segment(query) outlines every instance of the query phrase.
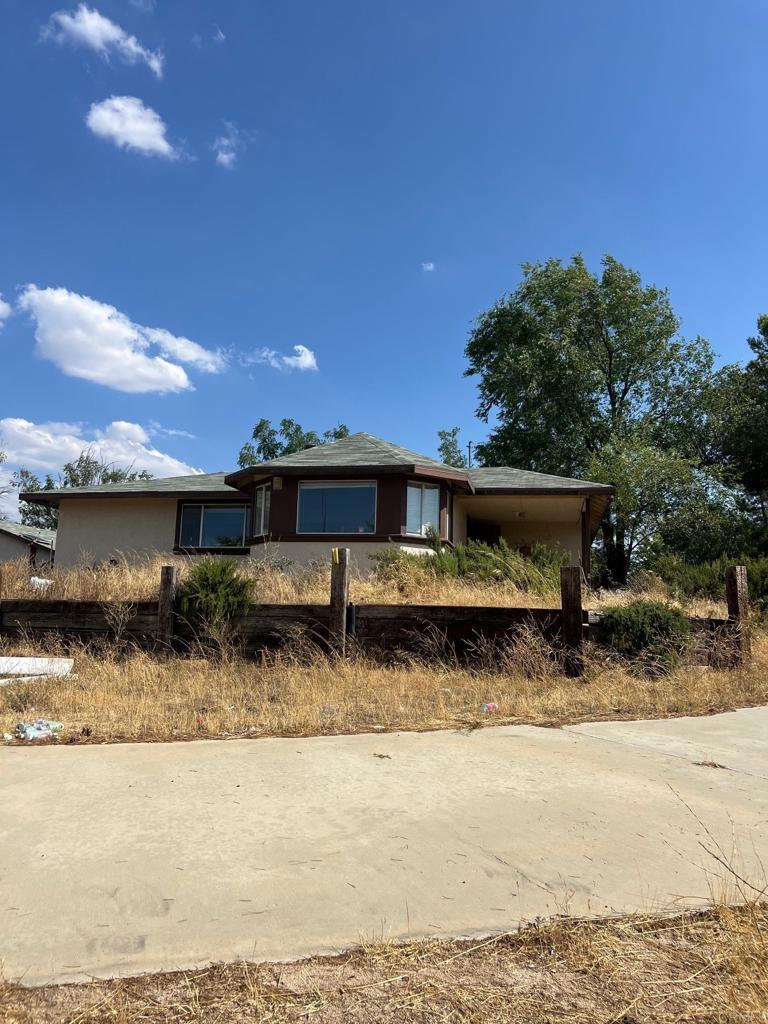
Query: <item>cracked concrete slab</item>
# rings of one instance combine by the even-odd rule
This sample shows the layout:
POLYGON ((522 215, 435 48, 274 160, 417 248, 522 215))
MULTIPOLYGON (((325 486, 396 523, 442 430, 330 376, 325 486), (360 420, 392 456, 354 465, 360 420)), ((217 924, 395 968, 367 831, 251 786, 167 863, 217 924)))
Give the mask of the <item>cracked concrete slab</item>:
POLYGON ((606 915, 636 911, 661 912, 702 903, 731 884, 728 873, 706 849, 715 839, 740 872, 759 881, 768 851, 768 708, 758 708, 707 718, 593 724, 558 730, 522 726, 487 728, 470 733, 446 732, 99 746, 0 748, 0 947, 5 977, 32 985, 191 967, 237 958, 278 960, 337 951, 366 938, 488 934, 553 914, 606 915), (693 762, 714 760, 734 770, 716 770, 693 762))

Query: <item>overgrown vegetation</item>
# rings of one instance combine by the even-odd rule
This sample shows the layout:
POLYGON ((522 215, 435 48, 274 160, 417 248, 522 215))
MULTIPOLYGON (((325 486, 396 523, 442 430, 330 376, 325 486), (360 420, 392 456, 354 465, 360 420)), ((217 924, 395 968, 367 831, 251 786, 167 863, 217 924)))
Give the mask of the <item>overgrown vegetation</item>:
POLYGON ((196 626, 205 631, 220 630, 230 624, 232 619, 247 612, 254 591, 255 581, 241 571, 236 559, 223 557, 204 557, 193 562, 184 580, 181 598, 181 612, 196 626))
POLYGON ((719 903, 709 910, 666 917, 639 915, 601 922, 577 920, 540 922, 520 932, 478 940, 428 940, 401 945, 372 940, 343 956, 316 958, 295 963, 214 965, 205 969, 34 989, 0 984, 0 1018, 14 1024, 100 1024, 109 1020, 129 1024, 179 1024, 189 1022, 298 1024, 311 1020, 326 1024, 418 1024, 445 1022, 476 1024, 579 1024, 594 1022, 633 1024, 757 1024, 768 1016, 768 907, 753 900, 738 908, 719 903))
POLYGON ((743 557, 735 559, 725 556, 711 561, 698 564, 691 564, 674 555, 663 554, 658 556, 652 564, 653 569, 668 587, 673 596, 684 599, 695 598, 713 598, 722 594, 724 574, 727 567, 736 563, 746 566, 751 606, 759 612, 768 613, 768 557, 759 558, 743 557))
POLYGON ((624 606, 610 609, 605 613, 601 625, 601 640, 620 654, 628 658, 641 659, 644 668, 655 671, 668 671, 677 666, 690 645, 691 633, 689 621, 680 609, 657 601, 637 600, 624 606))
POLYGON ((569 561, 568 555, 558 549, 541 544, 534 545, 529 556, 525 557, 512 547, 502 538, 497 545, 491 546, 478 541, 471 540, 452 549, 441 545, 434 533, 427 538, 432 550, 429 554, 414 554, 393 546, 372 555, 379 580, 398 584, 407 583, 418 577, 429 580, 461 579, 476 585, 509 584, 522 593, 548 594, 553 595, 559 593, 559 568, 569 561))

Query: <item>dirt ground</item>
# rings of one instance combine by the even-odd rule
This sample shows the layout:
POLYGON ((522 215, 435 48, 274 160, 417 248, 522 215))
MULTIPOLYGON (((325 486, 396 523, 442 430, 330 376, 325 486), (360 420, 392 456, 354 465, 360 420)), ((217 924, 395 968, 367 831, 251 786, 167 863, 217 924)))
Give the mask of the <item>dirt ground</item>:
POLYGON ((250 964, 216 965, 204 970, 144 976, 129 979, 33 989, 0 985, 0 1020, 5 1024, 75 1024, 200 1022, 204 1024, 317 1021, 326 1024, 433 1022, 588 1024, 669 1024, 686 1021, 743 1024, 768 1020, 768 906, 755 903, 738 908, 718 907, 704 913, 673 918, 636 917, 601 923, 558 921, 532 927, 520 933, 471 942, 421 942, 403 946, 374 943, 337 958, 318 958, 291 964, 250 964))

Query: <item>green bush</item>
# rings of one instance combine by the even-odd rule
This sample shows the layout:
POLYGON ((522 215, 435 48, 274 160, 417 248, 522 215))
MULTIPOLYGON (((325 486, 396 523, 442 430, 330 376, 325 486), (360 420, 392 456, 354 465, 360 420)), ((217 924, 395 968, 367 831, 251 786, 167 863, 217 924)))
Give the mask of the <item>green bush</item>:
POLYGON ((194 563, 184 581, 181 602, 182 612, 194 623, 210 629, 226 626, 233 618, 247 612, 252 598, 254 582, 239 573, 237 563, 233 558, 213 557, 203 557, 194 563))
POLYGON ((750 601, 758 611, 768 612, 768 558, 734 558, 723 556, 711 562, 699 564, 688 564, 677 556, 667 554, 658 556, 650 566, 669 587, 673 595, 680 598, 704 597, 723 601, 725 592, 725 572, 728 565, 740 564, 746 566, 750 601))
POLYGON ((431 555, 413 554, 394 546, 375 553, 371 557, 376 565, 376 574, 380 579, 398 582, 416 578, 459 578, 483 584, 510 583, 522 590, 543 593, 559 589, 559 568, 570 560, 560 549, 537 544, 528 557, 522 555, 502 539, 497 545, 490 546, 481 542, 471 540, 452 549, 443 546, 433 535, 427 539, 433 551, 431 555))
POLYGON ((690 644, 690 623, 681 610, 660 602, 638 600, 622 606, 611 609, 604 614, 600 629, 600 639, 625 657, 640 658, 648 665, 668 671, 677 665, 690 644))

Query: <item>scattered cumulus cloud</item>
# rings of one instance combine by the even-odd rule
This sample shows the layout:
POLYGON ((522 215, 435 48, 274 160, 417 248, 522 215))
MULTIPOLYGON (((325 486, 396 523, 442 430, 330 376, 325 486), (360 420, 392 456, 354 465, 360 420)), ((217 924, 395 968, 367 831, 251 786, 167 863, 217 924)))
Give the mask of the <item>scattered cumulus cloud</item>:
MULTIPOLYGON (((60 44, 68 43, 89 48, 100 54, 107 62, 112 55, 117 55, 127 64, 145 63, 158 78, 162 78, 164 59, 162 51, 151 51, 140 44, 138 39, 95 9, 89 7, 83 2, 74 11, 61 10, 54 13, 43 30, 43 38, 52 39, 60 44)), ((142 6, 147 10, 146 4, 133 3, 137 7, 142 6)))
POLYGON ((12 308, 10 304, 4 300, 0 292, 0 328, 2 328, 4 321, 12 314, 12 308))
MULTIPOLYGON (((139 424, 121 420, 114 421, 102 429, 87 428, 80 424, 49 422, 36 423, 22 418, 9 417, 0 419, 0 440, 9 460, 0 470, 0 490, 10 485, 13 471, 24 466, 40 474, 49 473, 56 474, 66 462, 76 459, 84 449, 89 449, 106 463, 138 471, 146 470, 156 477, 198 474, 202 471, 157 448, 151 440, 151 431, 139 424)), ((18 515, 18 493, 9 489, 0 499, 0 514, 14 518, 18 515)))
POLYGON ((154 11, 156 6, 155 0, 129 0, 131 6, 140 11, 146 13, 150 13, 154 11))
POLYGON ((39 288, 32 284, 23 289, 18 305, 34 319, 38 354, 58 366, 65 374, 129 393, 178 392, 194 387, 181 363, 207 373, 223 372, 227 364, 225 356, 219 351, 212 351, 185 337, 177 336, 162 328, 145 327, 135 323, 113 306, 62 288, 39 288))
POLYGON ((234 123, 225 121, 223 133, 217 137, 211 147, 215 154, 215 160, 218 165, 231 170, 235 165, 239 153, 245 148, 246 138, 234 123))
POLYGON ((427 273, 435 271, 435 263, 432 261, 423 261, 421 264, 421 268, 423 272, 427 273))
POLYGON ((194 440, 196 439, 196 435, 188 431, 176 428, 171 428, 165 427, 156 421, 152 420, 147 426, 151 437, 176 437, 194 440))
POLYGON ((319 370, 315 353, 303 344, 293 346, 294 355, 284 355, 270 348, 264 347, 244 357, 243 361, 248 365, 257 364, 266 364, 276 369, 286 370, 315 371, 319 370))
POLYGON ((150 156, 158 156, 173 160, 178 158, 180 153, 166 138, 166 126, 159 114, 136 97, 124 96, 113 96, 103 101, 92 104, 86 117, 86 124, 96 136, 112 142, 119 147, 138 152, 150 156))

